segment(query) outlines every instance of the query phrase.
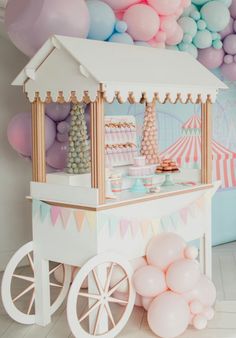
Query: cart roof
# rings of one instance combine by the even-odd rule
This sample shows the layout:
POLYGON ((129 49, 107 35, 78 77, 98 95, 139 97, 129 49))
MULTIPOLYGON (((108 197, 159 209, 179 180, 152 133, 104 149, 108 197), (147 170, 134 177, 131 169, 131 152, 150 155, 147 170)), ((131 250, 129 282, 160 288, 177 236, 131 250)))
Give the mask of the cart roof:
POLYGON ((119 97, 126 101, 130 93, 138 103, 144 92, 148 99, 152 100, 155 93, 163 102, 167 95, 173 102, 181 95, 182 99, 190 98, 195 102, 199 94, 203 103, 209 94, 214 102, 218 89, 227 89, 227 86, 196 60, 187 53, 178 51, 104 42, 63 36, 53 36, 46 42, 14 80, 12 85, 22 85, 31 102, 35 97, 37 91, 43 101, 49 91, 53 100, 57 99, 59 92, 63 92, 65 100, 69 100, 72 91, 80 101, 87 91, 92 101, 96 98, 97 92, 102 88, 108 101, 112 100, 119 92, 119 97))

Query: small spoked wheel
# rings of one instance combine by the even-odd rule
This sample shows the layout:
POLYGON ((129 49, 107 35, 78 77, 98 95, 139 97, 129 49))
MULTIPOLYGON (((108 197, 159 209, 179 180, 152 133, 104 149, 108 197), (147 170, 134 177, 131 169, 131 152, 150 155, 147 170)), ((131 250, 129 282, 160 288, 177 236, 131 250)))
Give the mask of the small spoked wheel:
MULTIPOLYGON (((29 242, 21 247, 12 257, 7 266, 3 275, 2 284, 1 288, 3 304, 7 313, 16 321, 23 324, 31 324, 35 323, 35 284, 34 269, 33 246, 33 242, 29 242)), ((50 314, 52 315, 60 306, 65 298, 69 289, 71 280, 71 267, 61 264, 50 262, 49 265, 50 292, 51 300, 50 314), (55 279, 54 274, 58 269, 62 270, 62 283, 58 282, 55 279)))
POLYGON ((91 259, 80 269, 73 282, 69 292, 67 303, 67 317, 70 328, 75 337, 92 338, 90 337, 109 338, 117 336, 126 324, 132 312, 135 299, 135 292, 132 286, 132 277, 133 271, 129 262, 119 255, 110 253, 98 255, 91 259), (82 288, 84 281, 88 279, 88 291, 82 288))

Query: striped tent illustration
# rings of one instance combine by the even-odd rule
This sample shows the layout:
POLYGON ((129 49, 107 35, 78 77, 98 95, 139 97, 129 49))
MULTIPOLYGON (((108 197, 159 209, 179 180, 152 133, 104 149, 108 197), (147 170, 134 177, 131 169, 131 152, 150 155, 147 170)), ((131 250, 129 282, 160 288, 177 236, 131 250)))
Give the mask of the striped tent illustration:
MULTIPOLYGON (((201 120, 197 115, 193 115, 190 119, 186 121, 182 127, 182 135, 174 144, 170 146, 161 153, 160 158, 171 158, 177 162, 179 166, 183 168, 196 169, 200 169, 201 165, 201 120)), ((222 188, 236 187, 236 153, 228 149, 220 144, 214 140, 212 140, 212 147, 213 169, 213 180, 221 180, 222 184, 222 188)))

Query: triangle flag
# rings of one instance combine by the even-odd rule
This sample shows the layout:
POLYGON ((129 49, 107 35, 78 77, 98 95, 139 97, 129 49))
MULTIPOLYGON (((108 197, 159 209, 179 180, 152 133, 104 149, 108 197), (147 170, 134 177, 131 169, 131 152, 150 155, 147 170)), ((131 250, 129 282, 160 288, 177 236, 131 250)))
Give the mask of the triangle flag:
POLYGON ((151 223, 152 227, 152 230, 155 236, 156 235, 158 234, 158 230, 160 225, 160 219, 153 219, 151 223))
POLYGON ((82 229, 85 216, 85 215, 84 211, 80 210, 74 210, 74 214, 77 226, 78 231, 81 232, 82 229))
POLYGON ((188 218, 188 208, 187 207, 182 209, 181 208, 180 213, 181 219, 183 220, 184 224, 187 224, 188 218))
POLYGON ((42 202, 39 200, 33 199, 32 204, 32 213, 33 217, 37 215, 36 214, 40 211, 40 206, 42 202))
POLYGON ((113 237, 116 232, 118 226, 118 222, 116 218, 112 217, 111 217, 109 221, 109 233, 110 237, 113 237))
POLYGON ((122 238, 124 238, 127 232, 130 225, 130 221, 126 219, 121 219, 120 222, 120 234, 122 238))
POLYGON ((67 208, 60 208, 60 212, 64 228, 68 227, 67 226, 68 221, 71 213, 71 209, 67 208))
POLYGON ((55 225, 57 221, 60 214, 60 207, 58 206, 52 206, 51 209, 51 220, 53 224, 54 225, 55 225))
POLYGON ((134 219, 130 221, 130 226, 133 239, 134 238, 136 237, 139 230, 139 224, 138 220, 134 219))
POLYGON ((96 225, 96 213, 93 211, 85 211, 85 215, 87 219, 89 225, 91 229, 95 229, 94 228, 96 225))
POLYGON ((105 214, 101 215, 101 222, 98 222, 99 226, 97 227, 98 231, 99 232, 100 232, 104 229, 103 228, 108 226, 109 224, 109 216, 107 215, 103 215, 105 214))
POLYGON ((196 203, 196 206, 200 209, 205 209, 205 200, 204 195, 202 196, 198 199, 197 199, 195 203, 196 203))
POLYGON ((49 213, 51 208, 50 205, 49 205, 45 203, 41 202, 40 205, 40 216, 41 222, 44 222, 49 213))
POLYGON ((141 222, 141 229, 144 239, 147 235, 148 229, 150 222, 151 221, 145 220, 141 222))

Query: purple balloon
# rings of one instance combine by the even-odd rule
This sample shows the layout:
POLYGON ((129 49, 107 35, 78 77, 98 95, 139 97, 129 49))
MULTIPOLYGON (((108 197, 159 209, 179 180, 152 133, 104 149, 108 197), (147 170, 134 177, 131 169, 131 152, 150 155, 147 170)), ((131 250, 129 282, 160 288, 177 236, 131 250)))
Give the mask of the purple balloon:
POLYGON ((230 20, 228 24, 225 28, 225 29, 220 32, 219 33, 222 39, 223 39, 228 35, 232 33, 233 33, 234 29, 233 28, 234 21, 231 17, 230 20))
POLYGON ((90 134, 91 120, 91 113, 90 104, 88 104, 87 106, 86 104, 85 113, 86 124, 87 126, 88 135, 90 138, 90 134))
POLYGON ((231 55, 225 55, 224 58, 224 62, 225 64, 229 64, 233 63, 234 59, 235 58, 231 55))
POLYGON ((48 1, 44 0, 9 0, 6 8, 5 21, 6 30, 8 33, 13 43, 24 53, 29 56, 33 56, 36 52, 51 35, 56 34, 82 38, 86 38, 88 34, 90 21, 89 12, 85 0, 70 0, 68 5, 68 0, 52 0, 48 1))
POLYGON ((70 128, 70 124, 68 122, 64 121, 63 121, 59 123, 58 123, 57 127, 57 131, 62 134, 68 134, 68 132, 70 128))
POLYGON ((236 54, 236 34, 231 34, 229 35, 225 38, 223 43, 223 47, 226 53, 229 54, 233 55, 236 54))
POLYGON ((45 106, 45 112, 50 118, 56 122, 62 121, 67 118, 68 114, 69 116, 70 110, 71 108, 70 103, 64 103, 62 104, 56 103, 52 102, 54 103, 50 103, 45 106))
POLYGON ((66 134, 57 133, 57 139, 58 141, 64 143, 62 142, 67 142, 69 138, 69 136, 70 135, 66 134))
POLYGON ((232 3, 229 9, 230 11, 231 17, 235 19, 236 19, 236 0, 232 0, 232 3))
POLYGON ((198 61, 202 63, 206 68, 211 69, 218 68, 223 62, 224 56, 224 52, 222 48, 220 49, 216 49, 212 47, 208 47, 210 48, 203 49, 199 49, 198 52, 198 61))
POLYGON ((234 81, 236 80, 236 63, 226 64, 225 63, 221 66, 221 70, 222 74, 227 80, 234 81))
POLYGON ((63 170, 66 166, 67 158, 68 144, 67 142, 63 143, 61 143, 57 141, 55 141, 53 145, 48 149, 46 156, 46 161, 48 165, 56 169, 58 169, 63 170))
MULTIPOLYGON (((32 152, 32 133, 31 124, 32 126, 31 117, 31 113, 19 113, 13 117, 10 122, 8 126, 7 133, 8 140, 10 144, 13 148, 15 150, 19 153, 25 156, 31 156, 32 152)), ((56 134, 56 128, 55 124, 49 117, 45 116, 45 131, 46 137, 45 142, 46 150, 51 147, 55 140, 56 134)))

